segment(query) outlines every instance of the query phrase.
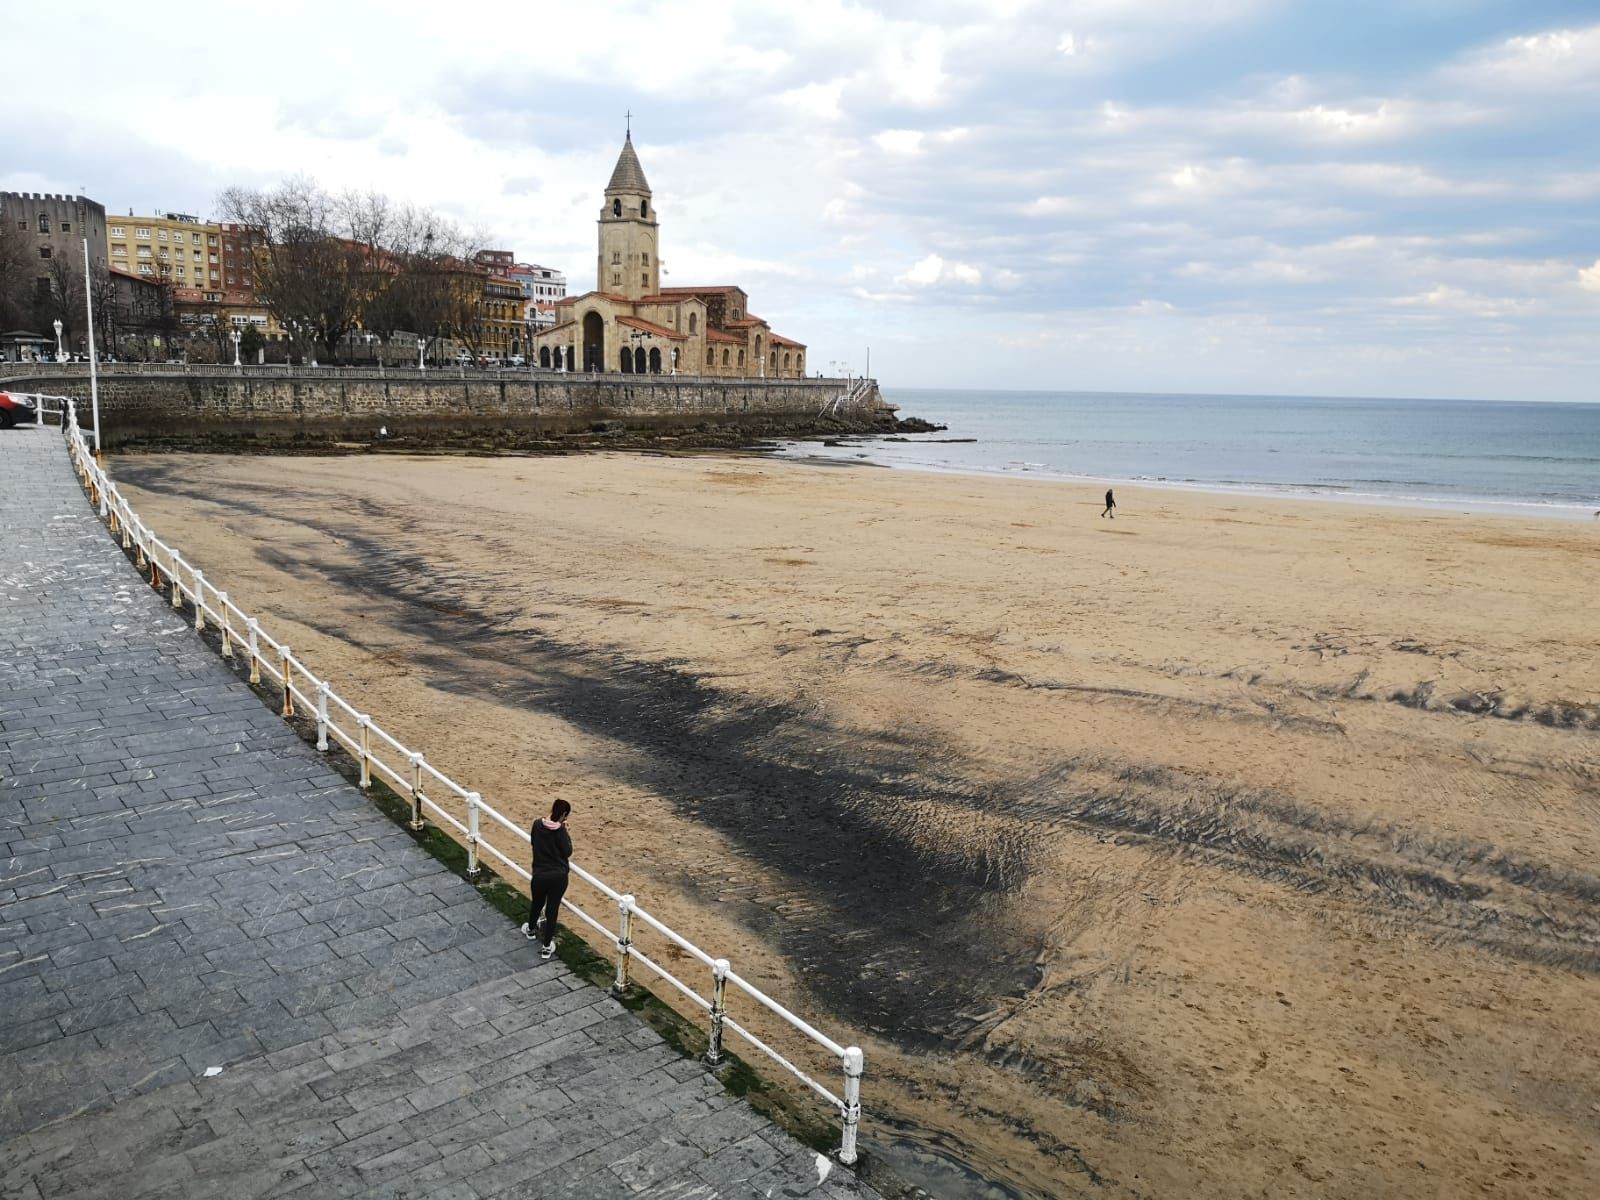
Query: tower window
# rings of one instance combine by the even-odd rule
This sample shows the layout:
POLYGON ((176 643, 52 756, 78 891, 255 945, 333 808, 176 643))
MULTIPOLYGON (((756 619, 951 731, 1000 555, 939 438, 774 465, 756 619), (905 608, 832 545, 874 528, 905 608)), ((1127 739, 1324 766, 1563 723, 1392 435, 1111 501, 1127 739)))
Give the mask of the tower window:
POLYGON ((641 264, 647 266, 649 259, 648 252, 641 252, 641 264))
POLYGON ((641 287, 648 287, 648 273, 641 273, 641 287))
POLYGON ((48 234, 51 230, 50 222, 48 214, 41 212, 38 216, 38 232, 42 234, 48 234))
POLYGON ((688 320, 688 332, 693 335, 697 330, 697 314, 690 312, 688 320))
POLYGON ((620 286, 621 279, 620 272, 613 272, 612 277, 612 284, 615 286, 620 286))
POLYGON ((620 199, 614 199, 612 209, 614 217, 619 217, 622 215, 620 199))
POLYGON ((620 251, 613 250, 612 264, 617 265, 621 263, 621 258, 620 251))
POLYGON ((642 219, 648 217, 648 202, 642 200, 640 203, 640 215, 642 219))

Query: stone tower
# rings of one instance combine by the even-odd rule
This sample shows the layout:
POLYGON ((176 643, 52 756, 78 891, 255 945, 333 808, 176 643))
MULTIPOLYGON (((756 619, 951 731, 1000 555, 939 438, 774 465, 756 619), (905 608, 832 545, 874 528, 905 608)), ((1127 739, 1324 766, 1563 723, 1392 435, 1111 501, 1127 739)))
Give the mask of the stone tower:
POLYGON ((659 293, 658 227, 651 192, 632 144, 630 130, 605 191, 605 200, 599 221, 597 275, 596 290, 621 295, 631 300, 659 293))

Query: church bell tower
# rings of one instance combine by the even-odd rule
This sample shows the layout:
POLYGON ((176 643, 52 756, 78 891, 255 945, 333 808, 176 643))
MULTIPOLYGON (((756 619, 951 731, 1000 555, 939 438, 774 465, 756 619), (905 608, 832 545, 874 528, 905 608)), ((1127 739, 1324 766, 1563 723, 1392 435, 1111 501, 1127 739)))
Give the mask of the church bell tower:
POLYGON ((631 141, 631 127, 605 192, 605 199, 599 221, 597 275, 596 290, 621 295, 632 301, 659 292, 658 228, 651 192, 631 141))

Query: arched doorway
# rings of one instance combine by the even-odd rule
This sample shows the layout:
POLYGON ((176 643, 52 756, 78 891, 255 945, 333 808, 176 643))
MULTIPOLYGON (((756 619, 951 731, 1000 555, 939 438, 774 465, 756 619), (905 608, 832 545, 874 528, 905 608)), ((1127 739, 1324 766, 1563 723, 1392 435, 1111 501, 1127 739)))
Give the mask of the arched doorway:
POLYGON ((660 349, 656 347, 652 347, 649 351, 648 360, 649 373, 656 374, 660 374, 662 370, 662 358, 660 349))
POLYGON ((624 345, 619 350, 619 355, 618 368, 620 372, 625 374, 632 373, 632 352, 630 348, 624 345))
POLYGON ((549 345, 539 347, 539 367, 548 369, 551 365, 551 355, 549 345))
POLYGON ((605 359, 604 348, 604 320, 598 312, 592 311, 583 316, 583 356, 584 370, 592 372, 600 372, 604 370, 605 359))

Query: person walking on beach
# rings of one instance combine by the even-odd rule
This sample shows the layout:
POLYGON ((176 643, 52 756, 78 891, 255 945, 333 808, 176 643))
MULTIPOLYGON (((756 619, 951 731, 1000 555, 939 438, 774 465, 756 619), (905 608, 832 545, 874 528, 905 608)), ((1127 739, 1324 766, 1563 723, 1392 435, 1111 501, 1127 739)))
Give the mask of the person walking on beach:
POLYGON ((553 956, 557 918, 562 898, 568 885, 572 843, 565 821, 572 808, 566 800, 556 799, 552 806, 550 817, 535 822, 530 831, 532 858, 530 876, 530 907, 528 919, 520 928, 527 939, 541 939, 541 958, 547 960, 553 956))
POLYGON ((1112 489, 1108 489, 1105 494, 1105 508, 1101 515, 1104 518, 1108 517, 1114 520, 1114 510, 1116 505, 1112 489))

